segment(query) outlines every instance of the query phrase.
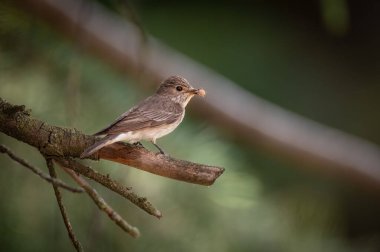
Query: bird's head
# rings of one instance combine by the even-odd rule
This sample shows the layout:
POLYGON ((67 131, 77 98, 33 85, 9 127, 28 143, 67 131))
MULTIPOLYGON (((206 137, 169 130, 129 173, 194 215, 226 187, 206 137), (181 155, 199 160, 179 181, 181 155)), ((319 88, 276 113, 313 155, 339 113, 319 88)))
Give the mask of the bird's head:
POLYGON ((187 80, 181 77, 177 76, 171 76, 162 82, 159 87, 156 93, 165 96, 178 103, 185 107, 190 100, 194 95, 204 96, 205 94, 205 90, 203 89, 196 89, 191 86, 187 80))

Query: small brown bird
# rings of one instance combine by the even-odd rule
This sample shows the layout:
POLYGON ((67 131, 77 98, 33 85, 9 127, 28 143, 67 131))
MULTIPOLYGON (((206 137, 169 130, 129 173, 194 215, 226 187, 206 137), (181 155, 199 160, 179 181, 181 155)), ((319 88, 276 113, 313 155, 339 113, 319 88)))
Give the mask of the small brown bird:
POLYGON ((162 82, 155 94, 147 98, 123 114, 118 118, 108 127, 94 134, 96 136, 105 135, 105 137, 86 149, 81 155, 81 159, 87 157, 104 147, 118 141, 125 141, 129 143, 138 143, 142 140, 147 140, 152 142, 159 150, 162 154, 166 154, 156 143, 156 139, 171 133, 183 120, 185 113, 185 107, 194 95, 205 96, 206 93, 204 89, 196 89, 192 87, 186 79, 178 76, 172 76, 162 82))

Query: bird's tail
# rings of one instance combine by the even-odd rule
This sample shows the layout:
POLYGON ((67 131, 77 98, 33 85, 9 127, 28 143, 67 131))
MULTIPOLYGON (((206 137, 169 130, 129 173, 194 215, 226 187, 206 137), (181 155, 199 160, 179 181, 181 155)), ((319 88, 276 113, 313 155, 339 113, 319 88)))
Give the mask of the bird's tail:
POLYGON ((97 142, 85 149, 83 153, 80 156, 80 158, 85 158, 91 155, 99 150, 104 147, 115 142, 115 137, 116 139, 117 135, 110 135, 112 136, 107 136, 103 138, 97 142))

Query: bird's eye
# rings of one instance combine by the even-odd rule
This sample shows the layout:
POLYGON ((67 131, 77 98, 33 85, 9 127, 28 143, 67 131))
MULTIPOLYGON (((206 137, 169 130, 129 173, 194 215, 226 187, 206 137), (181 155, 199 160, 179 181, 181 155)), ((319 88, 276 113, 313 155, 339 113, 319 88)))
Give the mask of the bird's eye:
POLYGON ((182 91, 183 88, 181 86, 177 86, 176 89, 178 91, 182 91))

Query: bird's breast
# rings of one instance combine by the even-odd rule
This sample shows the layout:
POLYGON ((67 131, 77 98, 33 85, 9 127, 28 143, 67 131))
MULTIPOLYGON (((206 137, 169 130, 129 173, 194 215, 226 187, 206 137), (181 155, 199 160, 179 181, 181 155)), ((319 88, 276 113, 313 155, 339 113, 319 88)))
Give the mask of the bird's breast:
POLYGON ((154 140, 164 136, 170 133, 175 130, 182 121, 185 113, 182 113, 181 117, 176 121, 174 123, 161 125, 153 128, 145 129, 144 136, 146 136, 145 140, 146 139, 150 139, 154 140))
POLYGON ((175 129, 182 121, 184 117, 184 113, 183 113, 180 118, 176 121, 170 124, 165 124, 153 127, 149 127, 137 130, 124 133, 120 134, 117 138, 117 141, 126 141, 130 143, 133 143, 138 142, 142 140, 153 141, 170 133, 175 130, 175 129))

